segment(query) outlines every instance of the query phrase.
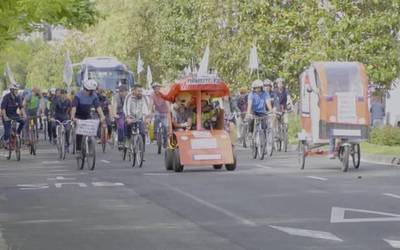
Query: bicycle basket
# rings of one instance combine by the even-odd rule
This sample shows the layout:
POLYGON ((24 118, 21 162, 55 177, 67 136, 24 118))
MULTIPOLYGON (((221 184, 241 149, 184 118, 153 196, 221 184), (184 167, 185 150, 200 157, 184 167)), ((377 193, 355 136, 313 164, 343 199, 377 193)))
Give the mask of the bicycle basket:
POLYGON ((92 119, 88 120, 77 120, 76 129, 76 133, 77 135, 92 136, 96 136, 99 125, 99 120, 95 119, 92 119))

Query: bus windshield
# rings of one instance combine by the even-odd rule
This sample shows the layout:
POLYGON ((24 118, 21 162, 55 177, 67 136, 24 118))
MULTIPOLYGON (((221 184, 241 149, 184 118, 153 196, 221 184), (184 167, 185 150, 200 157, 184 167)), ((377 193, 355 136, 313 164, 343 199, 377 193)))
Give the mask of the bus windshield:
POLYGON ((115 90, 117 88, 120 81, 124 83, 127 78, 127 74, 123 71, 117 71, 115 70, 111 71, 107 70, 109 71, 90 71, 89 74, 89 78, 94 79, 96 80, 100 88, 115 90))
POLYGON ((361 77, 360 70, 358 65, 354 63, 332 63, 325 66, 328 84, 328 95, 332 96, 339 92, 354 93, 354 95, 359 96, 363 95, 363 89, 361 77))

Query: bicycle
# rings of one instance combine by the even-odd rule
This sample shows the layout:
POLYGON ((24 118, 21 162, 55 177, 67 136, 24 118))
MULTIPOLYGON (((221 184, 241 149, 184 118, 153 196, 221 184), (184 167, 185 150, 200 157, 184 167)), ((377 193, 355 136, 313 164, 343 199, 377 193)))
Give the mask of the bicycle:
POLYGON ((144 159, 144 144, 142 135, 140 134, 139 127, 139 122, 141 121, 137 121, 132 124, 131 138, 128 142, 129 144, 128 148, 129 158, 131 162, 132 160, 132 167, 138 166, 140 168, 142 167, 144 159))
POLYGON ((162 147, 164 147, 166 143, 163 136, 165 132, 164 133, 165 127, 164 128, 163 124, 161 120, 158 124, 157 129, 157 139, 156 137, 157 143, 157 153, 160 154, 161 154, 162 147))
POLYGON ((95 119, 96 120, 90 119, 92 120, 77 120, 75 134, 82 135, 81 148, 80 154, 77 157, 77 166, 79 170, 83 169, 86 162, 88 170, 94 170, 96 162, 96 149, 95 151, 96 142, 95 138, 99 124, 99 120, 95 119))
POLYGON ((12 152, 15 151, 17 161, 20 161, 21 157, 21 139, 17 132, 17 123, 16 119, 11 119, 11 132, 8 144, 8 149, 9 153, 7 157, 7 160, 10 160, 12 155, 12 152))
POLYGON ((30 150, 29 150, 31 155, 36 155, 37 143, 38 139, 37 122, 37 118, 35 117, 32 117, 28 118, 28 145, 30 150))
POLYGON ((275 113, 271 112, 268 112, 266 117, 267 119, 266 138, 266 154, 271 157, 272 156, 274 151, 275 151, 275 143, 274 128, 274 124, 276 117, 275 113))
POLYGON ((251 142, 251 146, 253 159, 256 159, 257 157, 261 160, 263 160, 266 152, 266 130, 267 129, 263 128, 263 123, 265 122, 266 116, 262 116, 264 117, 258 117, 254 118, 254 125, 253 134, 251 142))
POLYGON ((285 152, 287 152, 288 142, 288 124, 286 120, 286 112, 278 112, 276 113, 277 117, 277 126, 276 132, 277 134, 275 140, 275 149, 280 152, 283 150, 285 152))
POLYGON ((102 152, 105 153, 106 151, 106 146, 108 142, 108 130, 107 126, 100 125, 100 140, 102 148, 102 152))
POLYGON ((111 126, 112 131, 111 134, 111 141, 109 141, 109 144, 112 149, 114 149, 117 143, 117 137, 118 139, 117 130, 116 121, 112 121, 111 126))
POLYGON ((76 152, 76 138, 75 127, 75 123, 73 122, 71 122, 70 125, 71 126, 70 131, 70 145, 72 145, 72 154, 74 155, 76 152))
POLYGON ((45 141, 47 140, 48 130, 48 123, 47 116, 42 116, 43 132, 44 139, 45 141))
POLYGON ((60 160, 64 160, 66 155, 66 143, 65 145, 66 139, 65 141, 67 131, 66 130, 66 126, 70 124, 71 122, 71 120, 63 121, 65 122, 60 122, 59 120, 55 120, 56 126, 57 145, 58 152, 59 154, 59 158, 60 160))

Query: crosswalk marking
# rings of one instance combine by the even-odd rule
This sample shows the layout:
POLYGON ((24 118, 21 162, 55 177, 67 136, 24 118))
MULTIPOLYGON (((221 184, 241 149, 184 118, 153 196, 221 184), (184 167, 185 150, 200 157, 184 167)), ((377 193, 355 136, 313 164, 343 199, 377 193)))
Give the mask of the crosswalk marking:
POLYGON ((400 242, 399 240, 395 240, 383 239, 384 241, 388 243, 391 247, 400 249, 400 242))
POLYGON ((270 225, 270 227, 275 229, 286 233, 290 235, 306 237, 318 239, 322 239, 335 241, 342 242, 343 240, 341 239, 329 232, 320 231, 310 230, 295 228, 286 227, 274 226, 270 225))
POLYGON ((394 198, 400 199, 400 195, 397 195, 389 193, 384 193, 383 195, 394 198))

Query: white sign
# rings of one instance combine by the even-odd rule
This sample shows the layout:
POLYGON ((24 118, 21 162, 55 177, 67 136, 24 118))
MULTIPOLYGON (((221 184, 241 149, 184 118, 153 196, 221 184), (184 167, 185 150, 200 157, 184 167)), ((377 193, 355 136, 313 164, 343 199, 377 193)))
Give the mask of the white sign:
POLYGON ((99 125, 99 120, 93 119, 89 119, 91 120, 78 120, 77 123, 76 130, 76 134, 80 135, 91 136, 96 136, 99 125))
POLYGON ((202 138, 207 137, 211 137, 211 133, 207 131, 193 131, 192 134, 193 136, 199 138, 204 137, 202 138))
POLYGON ((400 214, 387 213, 383 212, 374 211, 358 209, 345 208, 337 207, 332 207, 331 218, 329 222, 334 223, 365 222, 379 222, 396 221, 400 221, 400 214), (377 215, 386 216, 384 217, 374 217, 370 218, 366 217, 362 218, 345 218, 345 211, 354 212, 377 215))
POLYGON ((209 139, 192 139, 191 142, 191 148, 194 149, 216 149, 217 147, 217 142, 215 138, 211 138, 209 139))
POLYGON ((356 106, 356 97, 355 93, 346 93, 340 92, 335 94, 337 94, 337 106, 338 118, 338 122, 345 123, 357 123, 356 106))

